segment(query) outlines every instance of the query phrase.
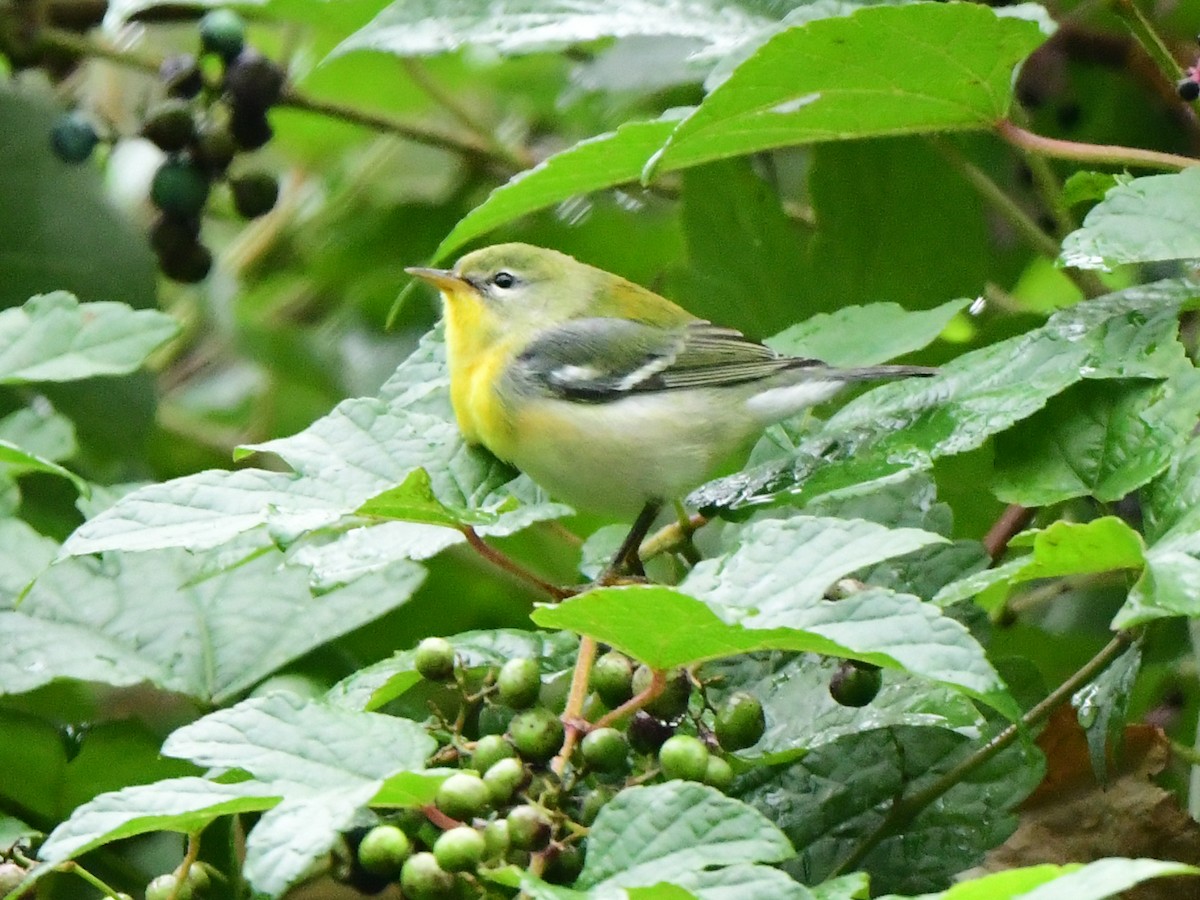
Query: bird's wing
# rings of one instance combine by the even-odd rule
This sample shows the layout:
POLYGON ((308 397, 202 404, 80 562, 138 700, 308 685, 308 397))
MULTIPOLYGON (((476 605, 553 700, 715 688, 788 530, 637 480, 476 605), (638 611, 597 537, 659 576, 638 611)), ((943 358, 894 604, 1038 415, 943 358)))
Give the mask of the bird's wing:
POLYGON ((676 389, 722 386, 763 379, 781 371, 806 367, 823 368, 821 361, 782 356, 736 331, 699 321, 675 328, 664 328, 619 318, 577 319, 545 331, 518 355, 509 374, 518 389, 585 402, 605 402, 633 394, 676 389))

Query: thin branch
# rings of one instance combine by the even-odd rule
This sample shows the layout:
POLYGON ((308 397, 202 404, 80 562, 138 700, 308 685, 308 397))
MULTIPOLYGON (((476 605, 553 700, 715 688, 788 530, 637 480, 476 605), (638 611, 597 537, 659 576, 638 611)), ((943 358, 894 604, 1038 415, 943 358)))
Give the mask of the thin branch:
POLYGON ((1025 714, 1019 722, 1010 725, 926 787, 912 794, 896 800, 882 823, 870 834, 830 873, 830 877, 854 870, 879 843, 906 825, 928 806, 1014 742, 1018 736, 1044 721, 1076 692, 1093 679, 1130 645, 1135 636, 1133 632, 1125 631, 1119 633, 1091 659, 1049 695, 1025 714))
POLYGON ((640 546, 639 554, 644 561, 665 553, 672 552, 687 545, 694 533, 708 523, 709 519, 699 513, 691 515, 686 521, 677 521, 669 523, 647 538, 640 546))
POLYGON ((1083 143, 1041 136, 1027 130, 1006 119, 1001 119, 995 125, 995 131, 1001 138, 1017 147, 1054 158, 1074 161, 1096 166, 1117 166, 1136 167, 1166 170, 1180 170, 1200 165, 1200 159, 1156 151, 1117 145, 1106 145, 1083 143))
POLYGON ((561 777, 586 726, 581 726, 584 705, 587 695, 591 670, 597 654, 597 643, 594 638, 584 635, 580 641, 579 650, 564 711, 561 717, 565 728, 564 742, 561 749, 551 763, 551 769, 561 777))
POLYGON ((515 561, 510 557, 486 543, 471 526, 460 526, 460 530, 470 544, 479 554, 499 568, 532 585, 550 596, 555 602, 560 601, 575 594, 575 589, 561 587, 550 583, 515 561))
POLYGON ((983 546, 994 564, 1005 552, 1011 539, 1031 522, 1036 510, 1015 504, 1010 504, 997 519, 983 539, 983 546))

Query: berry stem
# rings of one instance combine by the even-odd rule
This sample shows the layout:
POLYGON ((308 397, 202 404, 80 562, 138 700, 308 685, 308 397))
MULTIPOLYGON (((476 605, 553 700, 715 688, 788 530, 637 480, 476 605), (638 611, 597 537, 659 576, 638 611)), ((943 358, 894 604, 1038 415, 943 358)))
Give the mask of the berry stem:
POLYGON ((641 709, 653 701, 664 692, 667 682, 667 671, 653 670, 652 681, 642 692, 635 695, 627 701, 604 715, 593 724, 593 728, 608 727, 625 717, 641 709))
POLYGON ((564 740, 561 750, 551 763, 551 770, 561 776, 582 734, 579 723, 583 715, 583 708, 587 693, 591 670, 597 654, 597 643, 594 638, 582 636, 566 704, 561 718, 564 725, 564 740))
POLYGON ((1096 166, 1124 166, 1166 170, 1179 170, 1200 165, 1200 159, 1162 152, 1116 145, 1090 144, 1051 138, 1035 134, 1006 119, 1001 119, 995 123, 994 129, 1001 138, 1017 147, 1054 158, 1074 161, 1096 166))

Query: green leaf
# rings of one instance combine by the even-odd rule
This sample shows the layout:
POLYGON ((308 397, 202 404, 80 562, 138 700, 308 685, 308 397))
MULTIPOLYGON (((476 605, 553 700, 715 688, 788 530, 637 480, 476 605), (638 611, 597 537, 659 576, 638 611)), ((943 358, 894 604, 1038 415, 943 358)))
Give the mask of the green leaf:
POLYGON ((0 440, 0 470, 4 470, 13 475, 36 472, 58 476, 69 480, 81 493, 85 493, 90 489, 88 483, 69 470, 48 459, 43 458, 34 453, 29 452, 4 440, 0 440))
POLYGON ((549 157, 531 169, 520 173, 490 193, 486 199, 463 218, 439 245, 433 256, 433 262, 442 261, 475 238, 531 212, 546 208, 574 196, 637 180, 644 162, 668 137, 678 121, 678 115, 668 114, 659 120, 625 123, 614 131, 586 139, 549 157))
POLYGON ((1093 681, 1076 692, 1071 699, 1079 723, 1086 733, 1090 760, 1097 784, 1106 785, 1108 781, 1110 756, 1119 757, 1130 695, 1142 663, 1142 645, 1138 641, 1117 658, 1093 681))
POLYGON ((1039 412, 997 437, 995 495, 1003 501, 1028 506, 1047 505, 1080 496, 1091 496, 1106 502, 1116 501, 1161 473, 1191 435, 1200 401, 1200 380, 1190 368, 1184 375, 1162 383, 1131 383, 1114 385, 1091 381, 1080 383, 1052 400, 1039 412))
POLYGON ((178 333, 180 327, 172 317, 154 310, 135 310, 122 303, 108 302, 81 303, 70 293, 59 291, 33 297, 20 307, 0 311, 0 384, 71 381, 102 375, 124 374, 141 367, 148 355, 178 333))
POLYGON ((1007 114, 1011 100, 1013 68, 1046 38, 1034 22, 1001 16, 977 5, 915 3, 902 6, 869 6, 845 17, 822 19, 776 34, 744 62, 681 123, 643 174, 647 181, 658 172, 722 158, 791 145, 874 136, 986 128, 1007 114), (888 67, 873 64, 879 58, 893 61, 888 67))
POLYGON ((674 781, 659 785, 626 788, 604 806, 589 831, 588 855, 576 886, 589 889, 649 886, 665 881, 674 882, 708 868, 763 862, 778 862, 795 855, 786 837, 763 815, 747 805, 712 788, 692 782, 674 781))
POLYGON ((1189 514, 1185 514, 1149 548, 1145 555, 1145 571, 1132 589, 1126 602, 1118 612, 1113 623, 1113 628, 1126 628, 1159 618, 1180 615, 1192 617, 1200 614, 1200 517, 1194 510, 1189 514))
POLYGON ((931 466, 933 458, 974 450, 990 437, 1037 412, 1053 396, 1082 379, 1166 378, 1178 373, 1182 351, 1177 338, 1179 310, 1193 304, 1200 291, 1195 282, 1168 280, 1115 293, 1055 313, 1043 327, 960 356, 941 368, 938 377, 887 383, 855 399, 818 428, 798 447, 792 459, 770 463, 702 486, 687 499, 702 509, 711 510, 786 501, 791 504, 865 482, 902 477, 931 466))
POLYGON ((1177 173, 1141 177, 1115 185, 1084 219, 1082 226, 1064 238, 1060 259, 1062 265, 1085 269, 1106 269, 1121 263, 1149 262, 1200 257, 1200 238, 1194 226, 1200 207, 1200 170, 1186 169, 1177 173))
POLYGON ((1039 579, 1089 574, 1127 569, 1140 570, 1147 562, 1147 554, 1139 534, 1118 517, 1107 516, 1084 523, 1057 521, 1045 529, 1022 532, 1009 544, 1014 547, 1032 546, 1032 553, 1008 561, 1001 566, 969 575, 947 586, 934 597, 934 604, 945 606, 967 599, 996 584, 1014 584, 1039 579))
POLYGON ((952 300, 931 310, 909 311, 894 303, 880 303, 842 308, 836 312, 819 314, 791 327, 765 342, 780 353, 820 359, 834 366, 864 366, 880 364, 923 348, 936 339, 953 317, 966 307, 970 300, 952 300))
POLYGON ((0 439, 47 460, 60 462, 73 456, 78 452, 75 429, 72 421, 48 405, 38 402, 31 406, 16 410, 0 419, 0 439))
POLYGON ((0 684, 7 693, 22 693, 63 677, 123 686, 143 682, 210 702, 226 701, 297 657, 386 613, 407 601, 425 576, 421 567, 406 561, 318 598, 311 595, 303 569, 283 566, 279 551, 264 551, 240 566, 200 578, 210 560, 175 551, 68 560, 50 568, 36 580, 16 612, 0 612, 0 624, 11 637, 0 660, 0 684))
POLYGON ((356 510, 357 515, 394 519, 411 522, 437 525, 453 528, 463 525, 493 525, 501 518, 498 512, 452 508, 438 500, 434 493, 430 477, 424 469, 415 469, 402 483, 371 498, 356 510))
POLYGON ((1154 542, 1185 521, 1193 520, 1200 505, 1200 440, 1193 437, 1174 457, 1166 470, 1141 493, 1144 527, 1147 540, 1154 542))

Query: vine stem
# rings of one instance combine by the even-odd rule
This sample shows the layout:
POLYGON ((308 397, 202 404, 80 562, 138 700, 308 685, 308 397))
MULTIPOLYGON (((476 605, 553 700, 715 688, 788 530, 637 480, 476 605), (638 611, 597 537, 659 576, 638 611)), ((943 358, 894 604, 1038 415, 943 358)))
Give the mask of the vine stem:
POLYGON ((1015 504, 1009 504, 991 527, 982 542, 985 550, 994 564, 1005 552, 1011 539, 1031 522, 1035 513, 1034 509, 1015 504))
POLYGON ((1136 635, 1131 630, 1117 633, 1109 643, 1044 699, 1032 708, 1018 722, 1008 726, 926 787, 896 800, 882 822, 845 858, 830 873, 830 878, 852 870, 880 843, 899 828, 907 824, 928 806, 1015 741, 1019 735, 1044 721, 1076 692, 1091 681, 1131 644, 1136 635))
POLYGON ((580 638, 579 649, 567 700, 562 717, 565 730, 564 742, 560 751, 551 763, 551 770, 561 776, 584 730, 580 723, 583 716, 583 708, 587 693, 591 670, 597 654, 598 646, 594 638, 585 635, 580 638))
POLYGON ((1007 142, 1022 149, 1050 157, 1096 165, 1129 166, 1168 170, 1179 170, 1200 165, 1200 159, 1162 152, 1116 145, 1091 144, 1046 137, 1031 132, 1006 119, 1001 119, 993 125, 996 133, 1007 142))
POLYGON ((486 543, 471 526, 462 526, 458 529, 466 538, 472 548, 491 563, 519 579, 527 582, 548 595, 556 602, 560 601, 575 594, 576 590, 555 585, 543 579, 505 554, 486 543))

